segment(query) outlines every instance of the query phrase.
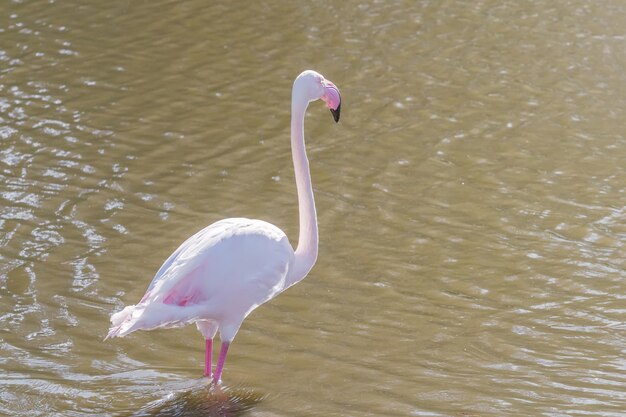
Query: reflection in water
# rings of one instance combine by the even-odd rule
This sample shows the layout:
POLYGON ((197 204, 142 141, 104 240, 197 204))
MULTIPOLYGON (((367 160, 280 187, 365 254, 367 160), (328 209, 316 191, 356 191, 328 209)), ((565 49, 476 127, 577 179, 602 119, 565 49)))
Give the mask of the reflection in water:
POLYGON ((219 386, 207 383, 207 379, 202 379, 194 386, 170 393, 165 398, 153 401, 131 416, 136 417, 233 417, 242 416, 255 405, 263 400, 263 396, 246 388, 219 386))

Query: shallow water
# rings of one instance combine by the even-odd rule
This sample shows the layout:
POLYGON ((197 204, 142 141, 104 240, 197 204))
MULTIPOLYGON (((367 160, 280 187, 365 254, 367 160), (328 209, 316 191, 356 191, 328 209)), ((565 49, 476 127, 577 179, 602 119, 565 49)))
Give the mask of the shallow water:
POLYGON ((626 415, 626 248, 626 143, 623 122, 626 118, 626 7, 622 2, 538 1, 307 2, 228 3, 116 0, 108 2, 4 2, 0 16, 0 331, 0 414, 16 416, 158 415, 345 416, 626 415), (126 338, 104 341, 110 314, 138 300, 163 260, 189 235, 221 217, 245 216, 269 220, 296 240, 297 210, 289 145, 289 101, 292 79, 304 68, 315 68, 337 84, 342 92, 342 119, 337 126, 320 103, 310 106, 306 129, 320 228, 320 257, 309 278, 251 314, 232 345, 224 376, 226 388, 217 398, 202 379, 203 341, 195 328, 136 333, 126 338))

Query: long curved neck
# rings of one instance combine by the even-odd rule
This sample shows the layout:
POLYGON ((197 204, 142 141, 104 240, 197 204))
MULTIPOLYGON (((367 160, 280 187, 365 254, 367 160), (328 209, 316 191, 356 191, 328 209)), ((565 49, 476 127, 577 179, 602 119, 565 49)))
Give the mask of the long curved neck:
POLYGON ((305 277, 313 266, 317 258, 318 250, 318 228, 315 204, 308 160, 306 153, 304 135, 304 117, 308 105, 308 101, 299 97, 295 88, 292 95, 291 136, 291 144, 299 208, 299 236, 298 243, 295 253, 295 262, 288 278, 287 286, 291 286, 305 277))

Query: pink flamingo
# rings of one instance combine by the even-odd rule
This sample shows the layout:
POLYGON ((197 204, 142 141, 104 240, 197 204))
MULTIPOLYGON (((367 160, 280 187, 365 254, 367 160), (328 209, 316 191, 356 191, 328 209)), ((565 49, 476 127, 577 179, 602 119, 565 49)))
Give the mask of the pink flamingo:
POLYGON ((297 249, 293 250, 285 233, 276 226, 260 220, 241 218, 224 219, 208 226, 186 240, 165 262, 158 271, 138 305, 128 306, 111 316, 112 325, 106 338, 125 336, 137 330, 149 330, 160 328, 181 327, 194 322, 205 339, 205 364, 204 375, 210 378, 213 340, 216 332, 220 332, 221 348, 213 380, 219 384, 229 347, 245 318, 256 308, 303 279, 316 262, 318 251, 318 230, 315 204, 304 138, 304 118, 308 103, 322 98, 338 123, 341 100, 338 88, 316 71, 306 70, 297 77, 292 88, 291 144, 299 208, 299 237, 297 249))

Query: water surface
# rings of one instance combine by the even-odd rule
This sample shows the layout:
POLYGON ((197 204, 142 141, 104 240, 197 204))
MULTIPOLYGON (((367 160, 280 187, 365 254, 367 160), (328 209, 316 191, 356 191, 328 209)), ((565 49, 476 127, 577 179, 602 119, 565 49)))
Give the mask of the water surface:
POLYGON ((567 416, 588 415, 623 416, 626 405, 626 284, 626 141, 623 122, 626 118, 626 7, 622 2, 550 1, 295 2, 231 3, 114 0, 107 2, 4 2, 0 16, 0 361, 0 414, 19 416, 239 415, 254 416, 567 416), (320 103, 310 106, 306 132, 319 218, 321 255, 309 278, 252 314, 243 325, 226 363, 224 397, 215 398, 201 378, 204 342, 195 328, 136 333, 126 338, 103 342, 110 314, 138 300, 163 260, 190 234, 223 217, 242 216, 265 219, 284 229, 294 243, 298 232, 296 199, 289 145, 289 102, 292 79, 305 68, 317 69, 342 89, 342 120, 337 126, 320 103))

